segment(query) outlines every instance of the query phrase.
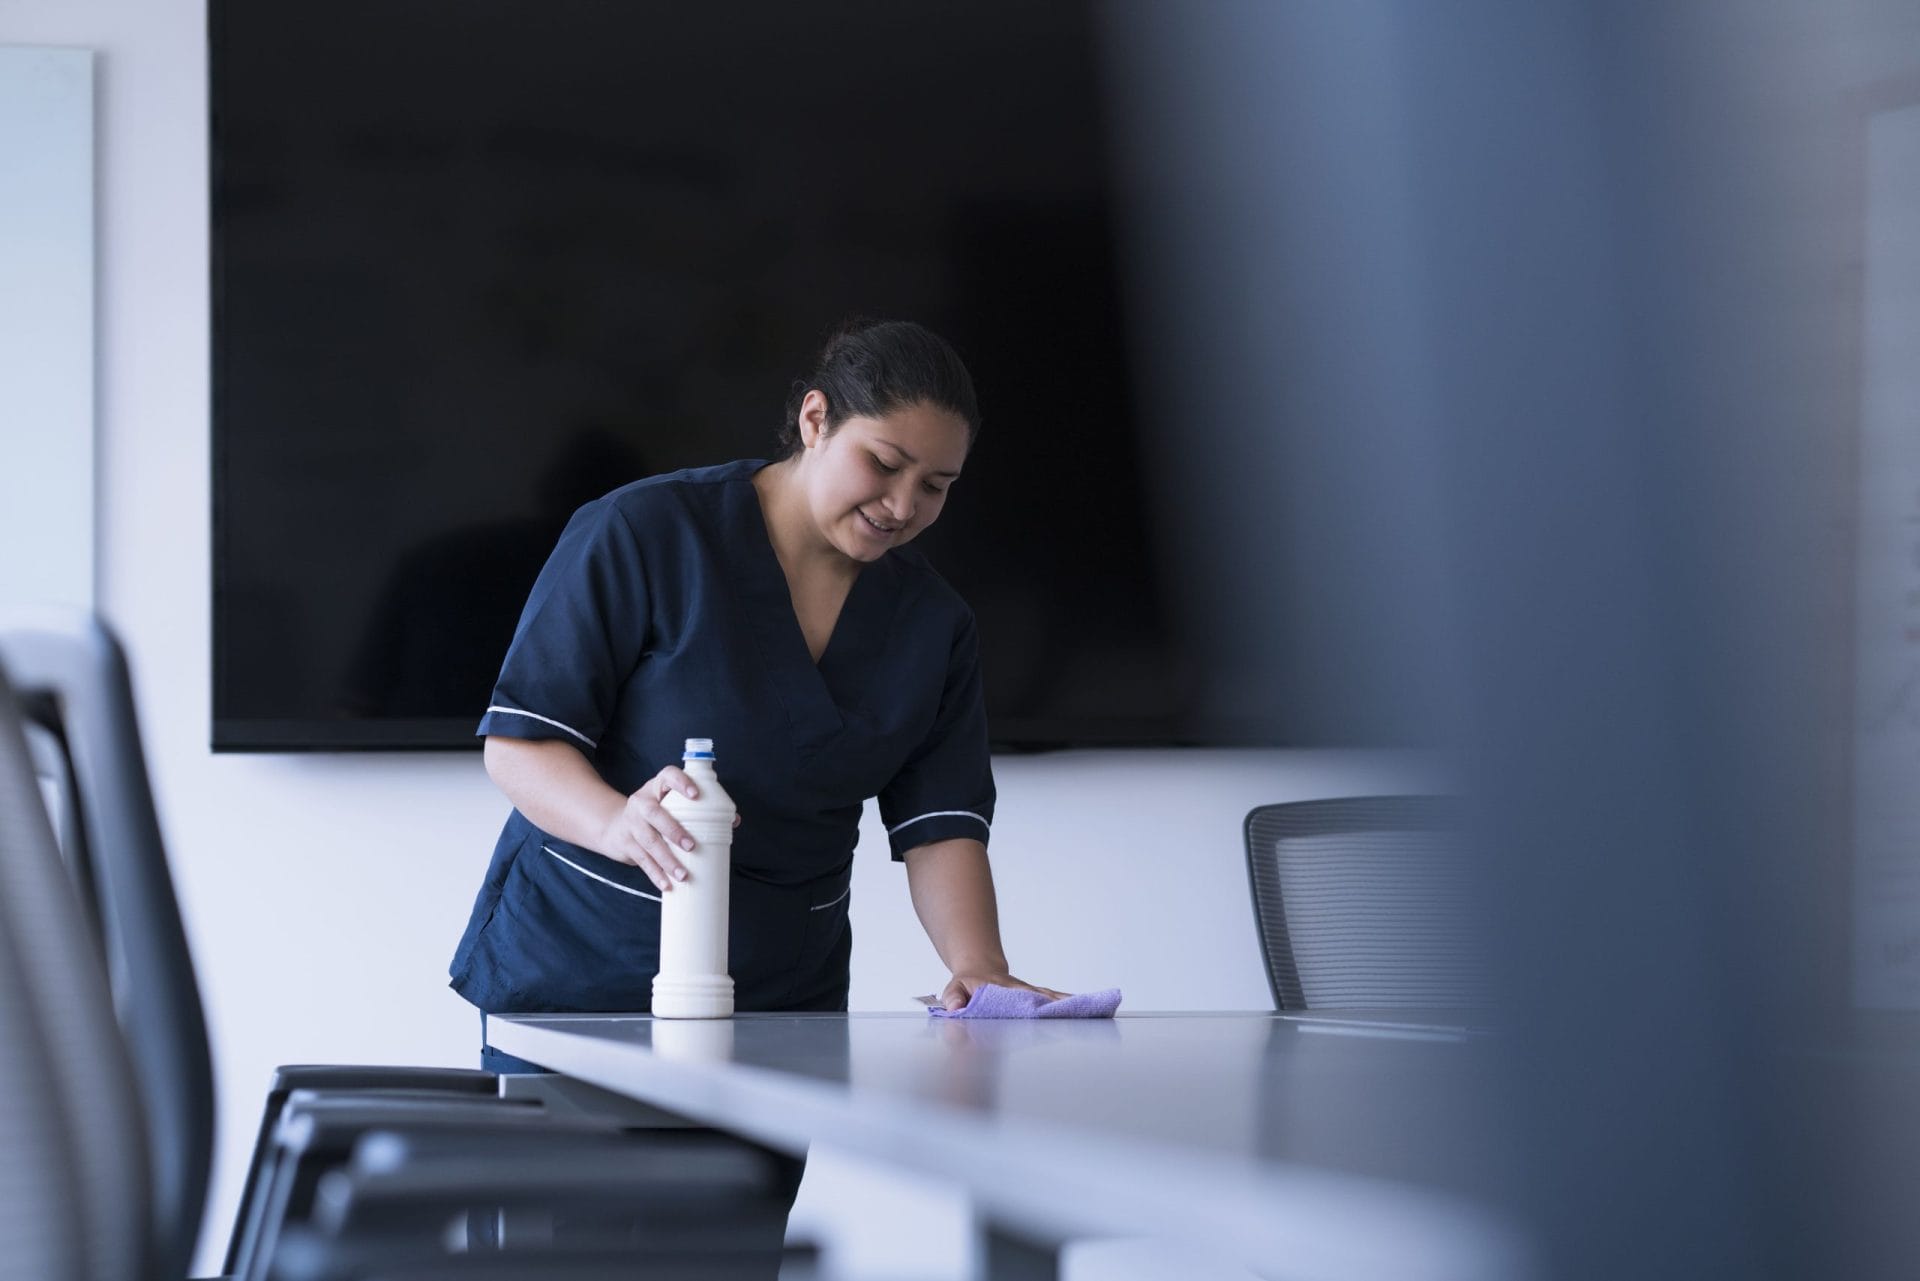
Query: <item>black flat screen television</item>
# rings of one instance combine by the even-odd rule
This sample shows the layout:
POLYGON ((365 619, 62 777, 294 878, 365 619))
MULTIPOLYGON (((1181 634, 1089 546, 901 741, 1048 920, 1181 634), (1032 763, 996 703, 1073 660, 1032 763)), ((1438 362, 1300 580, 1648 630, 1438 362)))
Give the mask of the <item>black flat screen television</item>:
POLYGON ((210 18, 214 362, 213 746, 220 751, 469 747, 531 580, 574 506, 641 475, 771 453, 787 391, 835 325, 853 314, 917 319, 950 338, 971 364, 983 406, 984 432, 943 518, 918 544, 977 611, 995 743, 1000 748, 1243 742, 1258 732, 1200 712, 1200 663, 1182 637, 1167 587, 1131 355, 1096 12, 1086 0, 724 0, 696 4, 590 0, 212 0, 210 18))

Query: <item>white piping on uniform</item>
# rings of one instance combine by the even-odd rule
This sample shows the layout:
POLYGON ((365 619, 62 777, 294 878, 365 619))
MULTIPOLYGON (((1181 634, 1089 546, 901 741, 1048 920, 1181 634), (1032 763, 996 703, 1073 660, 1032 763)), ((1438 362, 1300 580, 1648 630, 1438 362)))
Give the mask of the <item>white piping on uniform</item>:
POLYGON ((495 705, 488 707, 487 712, 525 716, 562 730, 590 746, 597 748, 597 744, 585 735, 559 721, 524 710, 495 705))
POLYGON ((888 836, 896 834, 905 828, 921 821, 937 817, 952 816, 961 816, 971 818, 979 822, 990 830, 990 825, 986 819, 979 814, 968 811, 953 810, 931 812, 906 821, 888 830, 888 836))
POLYGON ((543 845, 542 850, 577 872, 624 892, 659 903, 663 900, 658 896, 645 893, 619 883, 600 875, 569 860, 552 849, 543 845))
POLYGON ((839 896, 829 902, 811 907, 809 911, 818 911, 827 909, 837 904, 847 898, 851 890, 850 883, 848 888, 839 896))

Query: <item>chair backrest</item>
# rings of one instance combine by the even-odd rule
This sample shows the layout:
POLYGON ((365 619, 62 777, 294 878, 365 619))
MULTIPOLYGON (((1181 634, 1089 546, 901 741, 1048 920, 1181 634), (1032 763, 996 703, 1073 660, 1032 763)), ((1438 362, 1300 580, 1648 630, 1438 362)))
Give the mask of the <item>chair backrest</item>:
POLYGON ((184 1276, 190 1267, 207 1192, 214 1119, 212 1073, 202 1008, 150 791, 125 657, 117 641, 97 619, 79 613, 52 612, 0 621, 0 661, 26 713, 64 747, 77 807, 65 844, 70 859, 84 867, 80 882, 95 893, 114 1006, 125 1045, 138 1048, 137 1084, 146 1122, 154 1230, 153 1275, 184 1276))
POLYGON ((0 668, 0 1261, 6 1274, 69 1281, 122 1281, 153 1274, 147 1141, 140 1102, 95 939, 63 863, 25 734, 20 707, 0 668))
POLYGON ((1471 1008, 1485 1003, 1485 973, 1474 933, 1474 904, 1469 874, 1457 837, 1454 803, 1440 796, 1387 796, 1316 800, 1258 806, 1247 815, 1245 833, 1251 893, 1269 981, 1277 1009, 1471 1008))
MULTIPOLYGON (((56 1092, 51 1067, 26 986, 26 978, 4 907, 0 903, 0 1077, 6 1083, 0 1097, 0 1223, 0 1255, 21 1275, 65 1280, 85 1276, 79 1199, 72 1190, 77 1174, 63 1117, 52 1104, 56 1092)), ((0 799, 0 864, 14 857, 13 801, 0 799)))

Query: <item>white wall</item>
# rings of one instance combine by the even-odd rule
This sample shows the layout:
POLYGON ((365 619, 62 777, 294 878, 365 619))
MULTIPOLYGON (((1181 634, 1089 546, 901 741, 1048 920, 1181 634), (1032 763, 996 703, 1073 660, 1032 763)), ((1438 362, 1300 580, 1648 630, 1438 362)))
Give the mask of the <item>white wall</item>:
MULTIPOLYGON (((203 0, 15 0, 0 11, 0 43, 78 45, 99 51, 99 577, 101 606, 128 642, 162 818, 197 959, 220 1076, 222 1137, 208 1242, 223 1241, 262 1087, 275 1063, 309 1061, 473 1062, 478 1019, 445 985, 445 968, 505 809, 471 755, 215 756, 209 752, 209 357, 206 73, 203 0)), ((1275 753, 1087 754, 1003 760, 995 849, 1009 952, 1020 975, 1061 988, 1120 985, 1134 1008, 1264 1008, 1268 1002, 1248 908, 1239 833, 1243 812, 1258 801, 1396 786, 1396 764, 1322 755, 1292 760, 1275 753)), ((855 882, 854 1007, 896 1009, 943 978, 913 919, 900 869, 890 863, 870 812, 855 882)))

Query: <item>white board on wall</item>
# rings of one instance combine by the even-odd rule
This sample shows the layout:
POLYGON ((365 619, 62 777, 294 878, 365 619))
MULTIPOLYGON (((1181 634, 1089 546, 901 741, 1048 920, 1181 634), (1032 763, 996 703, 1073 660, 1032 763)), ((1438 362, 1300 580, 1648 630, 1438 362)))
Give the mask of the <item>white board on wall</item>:
POLYGON ((0 608, 48 603, 91 607, 94 598, 94 59, 91 50, 0 46, 0 608))

